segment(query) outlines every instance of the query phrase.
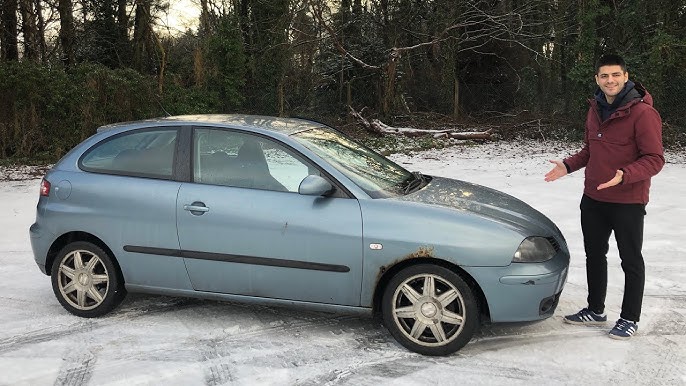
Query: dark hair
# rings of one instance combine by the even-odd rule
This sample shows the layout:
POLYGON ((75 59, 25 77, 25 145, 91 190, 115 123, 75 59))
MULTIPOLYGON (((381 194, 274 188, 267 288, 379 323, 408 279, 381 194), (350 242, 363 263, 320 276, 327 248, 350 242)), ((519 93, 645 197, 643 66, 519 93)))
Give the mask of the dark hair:
POLYGON ((626 63, 622 57, 618 55, 614 54, 607 54, 600 57, 596 63, 595 70, 597 75, 599 71, 600 67, 610 65, 619 65, 624 73, 627 73, 627 68, 626 63))

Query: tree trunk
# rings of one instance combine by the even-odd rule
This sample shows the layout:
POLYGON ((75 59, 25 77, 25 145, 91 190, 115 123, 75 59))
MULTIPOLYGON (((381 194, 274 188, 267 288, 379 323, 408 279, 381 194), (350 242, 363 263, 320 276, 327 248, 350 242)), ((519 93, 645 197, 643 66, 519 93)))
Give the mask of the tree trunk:
POLYGON ((43 13, 42 0, 35 0, 35 7, 38 18, 37 28, 38 34, 39 55, 41 62, 45 62, 47 55, 47 44, 45 38, 45 25, 46 25, 43 13))
MULTIPOLYGON (((128 0, 117 0, 117 27, 120 35, 121 35, 128 39, 128 28, 129 18, 128 14, 127 7, 128 0)), ((60 0, 61 2, 66 0, 60 0)))
POLYGON ((205 75, 206 73, 204 56, 201 47, 196 47, 194 51, 193 62, 193 78, 195 86, 201 88, 205 88, 205 75))
POLYGON ((392 113, 394 109, 395 91, 395 86, 396 68, 397 64, 396 59, 392 58, 389 62, 386 68, 385 75, 386 78, 384 83, 383 96, 383 103, 382 108, 384 116, 388 116, 392 113))
POLYGON ((250 0, 240 0, 239 10, 239 14, 240 26, 242 32, 244 44, 250 46, 252 42, 250 34, 249 6, 250 0))
POLYGON ((339 103, 342 103, 343 99, 344 86, 345 82, 345 57, 341 56, 340 57, 340 69, 339 74, 338 91, 339 103))
POLYGON ((2 0, 2 5, 0 8, 0 59, 6 61, 18 61, 18 33, 17 26, 18 22, 17 18, 18 0, 2 0))
POLYGON ((363 9, 361 0, 354 0, 352 6, 352 12, 354 16, 354 17, 358 17, 362 15, 362 11, 363 9))
POLYGON ((153 36, 157 45, 158 50, 160 54, 159 64, 158 79, 158 93, 160 96, 163 95, 164 88, 165 74, 167 62, 167 55, 166 51, 163 46, 161 41, 155 36, 153 36))
POLYGON ((460 118, 459 117, 459 80, 457 76, 455 76, 454 81, 454 102, 453 117, 456 119, 460 118))
POLYGON ((201 9, 201 13, 199 17, 199 35, 205 35, 210 33, 210 18, 208 6, 208 0, 200 0, 201 9))
POLYGON ((346 83, 347 87, 346 105, 351 107, 352 103, 352 81, 350 80, 346 83))
POLYGON ((116 38, 117 51, 120 59, 120 63, 125 66, 131 66, 131 51, 132 47, 129 41, 129 21, 128 4, 131 0, 117 0, 117 16, 116 27, 117 31, 116 38))
POLYGON ((450 138, 462 140, 494 140, 493 129, 489 129, 485 131, 479 131, 461 132, 451 129, 439 130, 421 129, 410 127, 393 127, 386 124, 377 119, 373 119, 370 121, 363 117, 361 113, 356 111, 351 107, 349 107, 350 113, 364 128, 371 132, 384 135, 389 134, 397 134, 412 137, 431 136, 434 138, 450 138))
POLYGON ((153 43, 154 41, 152 27, 152 20, 150 15, 151 7, 151 0, 136 0, 133 43, 133 49, 134 53, 133 60, 134 68, 143 73, 148 73, 151 69, 151 57, 155 49, 153 43))
POLYGON ((65 66, 69 67, 73 65, 75 61, 75 50, 74 45, 75 35, 73 15, 73 6, 71 0, 59 0, 58 6, 58 10, 60 17, 60 28, 59 37, 62 49, 62 60, 65 66))
POLYGON ((39 54, 38 33, 36 21, 36 15, 32 0, 20 0, 20 11, 22 18, 22 33, 24 37, 24 58, 30 61, 37 62, 39 61, 39 54))
POLYGON ((285 116, 285 100, 284 85, 284 81, 283 76, 277 85, 278 89, 278 102, 279 116, 281 117, 285 116))

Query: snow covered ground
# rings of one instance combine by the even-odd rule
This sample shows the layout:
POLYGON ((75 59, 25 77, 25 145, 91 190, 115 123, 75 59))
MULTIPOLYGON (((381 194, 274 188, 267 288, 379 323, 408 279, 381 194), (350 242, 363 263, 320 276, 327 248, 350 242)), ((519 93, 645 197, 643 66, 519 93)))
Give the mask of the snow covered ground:
MULTIPOLYGON (((667 154, 668 164, 654 180, 647 212, 644 251, 647 279, 642 318, 637 336, 626 342, 609 339, 606 334, 619 313, 623 280, 615 245, 609 253, 608 327, 589 328, 564 324, 560 318, 585 306, 585 271, 578 208, 583 182, 582 171, 552 183, 543 182, 543 175, 550 169, 549 159, 563 156, 574 150, 568 144, 540 143, 492 143, 476 146, 459 146, 407 155, 395 155, 391 157, 411 170, 466 180, 499 189, 527 201, 555 221, 566 236, 572 255, 570 274, 555 316, 534 324, 486 325, 464 349, 449 357, 425 357, 409 352, 397 344, 378 321, 358 317, 199 300, 130 294, 120 308, 107 317, 89 320, 69 315, 53 296, 48 277, 40 273, 32 258, 27 229, 33 223, 39 178, 0 181, 0 381, 0 385, 103 385, 163 384, 167 385, 274 384, 330 385, 515 384, 686 384, 686 246, 682 243, 686 234, 686 160, 683 154, 667 154)), ((21 177, 3 170, 4 177, 21 177)))

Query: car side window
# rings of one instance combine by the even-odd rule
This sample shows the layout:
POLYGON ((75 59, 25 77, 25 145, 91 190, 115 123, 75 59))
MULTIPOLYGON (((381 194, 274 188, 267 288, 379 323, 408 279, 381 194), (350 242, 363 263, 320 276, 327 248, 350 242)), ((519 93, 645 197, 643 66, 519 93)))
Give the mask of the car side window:
POLYGON ((172 178, 177 135, 177 129, 163 129, 159 130, 142 130, 115 136, 108 140, 99 143, 85 153, 80 162, 80 166, 83 170, 94 172, 168 179, 172 178))
POLYGON ((262 137, 228 130, 210 129, 196 129, 194 133, 193 170, 193 178, 195 182, 201 183, 236 187, 289 192, 297 192, 300 182, 309 174, 319 174, 318 170, 292 151, 279 143, 262 137))

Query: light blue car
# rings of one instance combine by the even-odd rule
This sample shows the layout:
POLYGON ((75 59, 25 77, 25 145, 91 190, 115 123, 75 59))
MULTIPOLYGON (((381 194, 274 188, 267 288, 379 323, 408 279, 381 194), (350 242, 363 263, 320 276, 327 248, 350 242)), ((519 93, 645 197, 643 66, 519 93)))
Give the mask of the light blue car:
POLYGON ((569 252, 561 231, 545 216, 520 200, 497 191, 462 181, 412 173, 324 124, 306 120, 244 115, 198 115, 107 125, 66 154, 46 175, 42 182, 35 223, 29 228, 35 260, 42 272, 51 276, 54 293, 66 310, 81 317, 98 317, 115 309, 128 291, 311 308, 328 311, 380 314, 391 334, 406 348, 427 355, 447 355, 467 344, 482 321, 501 322, 541 320, 553 314, 568 274, 569 252))

